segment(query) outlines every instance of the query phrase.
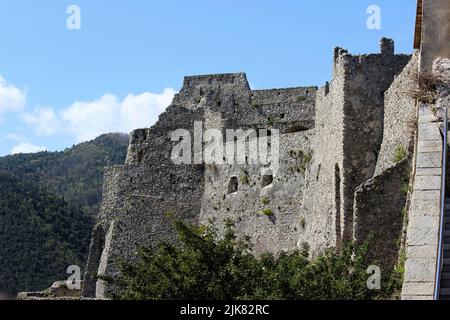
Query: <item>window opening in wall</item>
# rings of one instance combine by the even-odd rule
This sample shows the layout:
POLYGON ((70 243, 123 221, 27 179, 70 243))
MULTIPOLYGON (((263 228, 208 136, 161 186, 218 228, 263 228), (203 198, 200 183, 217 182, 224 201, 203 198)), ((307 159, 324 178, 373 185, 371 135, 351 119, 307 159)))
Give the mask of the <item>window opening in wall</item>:
POLYGON ((268 186, 272 184, 273 182, 273 175, 264 175, 262 178, 262 186, 263 188, 268 186))
POLYGON ((144 155, 144 150, 142 149, 138 151, 138 163, 141 163, 143 161, 144 155))
POLYGON ((236 193, 238 190, 238 178, 236 177, 232 177, 229 182, 228 188, 228 192, 229 194, 236 193))

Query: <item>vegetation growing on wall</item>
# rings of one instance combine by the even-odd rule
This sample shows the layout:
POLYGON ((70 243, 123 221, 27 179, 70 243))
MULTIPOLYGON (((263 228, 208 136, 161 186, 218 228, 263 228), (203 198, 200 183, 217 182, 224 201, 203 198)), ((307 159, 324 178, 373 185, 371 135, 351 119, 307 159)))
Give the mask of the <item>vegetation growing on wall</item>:
POLYGON ((305 173, 305 172, 311 163, 312 161, 313 155, 313 151, 311 150, 306 151, 306 152, 302 150, 295 151, 297 150, 291 150, 289 153, 290 157, 296 160, 297 164, 289 167, 289 170, 293 173, 297 172, 298 173, 305 173))
POLYGON ((395 157, 394 159, 395 163, 399 163, 404 160, 407 156, 407 152, 405 147, 403 146, 398 146, 396 149, 395 153, 395 157))
POLYGON ((444 78, 431 72, 427 71, 422 71, 414 74, 414 87, 409 90, 409 94, 413 99, 417 100, 422 103, 427 104, 435 104, 438 98, 438 88, 448 84, 444 78))

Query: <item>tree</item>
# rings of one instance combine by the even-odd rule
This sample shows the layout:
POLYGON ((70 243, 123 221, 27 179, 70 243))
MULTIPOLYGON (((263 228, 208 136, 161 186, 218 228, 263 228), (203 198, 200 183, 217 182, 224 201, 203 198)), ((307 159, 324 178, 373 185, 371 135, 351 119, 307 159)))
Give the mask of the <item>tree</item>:
POLYGON ((117 299, 148 300, 236 300, 250 299, 273 300, 341 300, 384 299, 392 298, 401 286, 401 275, 396 268, 390 271, 382 283, 382 289, 377 291, 369 290, 367 286, 368 275, 366 271, 368 266, 366 255, 369 249, 368 244, 358 247, 351 243, 346 245, 341 252, 331 248, 315 259, 310 260, 308 247, 289 253, 281 253, 277 257, 267 253, 257 257, 252 254, 250 238, 237 239, 233 223, 227 221, 223 238, 218 238, 216 230, 211 227, 201 226, 189 226, 178 220, 174 220, 174 226, 179 236, 180 245, 163 244, 155 251, 143 247, 139 253, 139 258, 136 264, 120 263, 121 275, 113 279, 106 279, 118 288, 117 299))

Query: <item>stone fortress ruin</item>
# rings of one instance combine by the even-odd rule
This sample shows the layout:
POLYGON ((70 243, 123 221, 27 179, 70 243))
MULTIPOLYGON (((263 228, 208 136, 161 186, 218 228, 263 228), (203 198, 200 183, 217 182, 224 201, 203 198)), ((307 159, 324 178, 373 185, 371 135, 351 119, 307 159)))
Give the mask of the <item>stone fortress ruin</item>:
MULTIPOLYGON (((83 292, 84 297, 109 298, 113 289, 103 281, 91 278, 95 274, 112 276, 118 273, 118 261, 134 261, 137 249, 142 246, 156 247, 162 241, 175 242, 176 238, 167 211, 190 223, 211 223, 221 231, 227 218, 234 221, 238 235, 251 235, 255 253, 291 251, 307 243, 314 254, 330 247, 340 248, 345 241, 364 242, 370 234, 374 236, 374 250, 370 253, 383 266, 392 266, 399 260, 401 247, 407 247, 407 255, 419 247, 425 258, 415 253, 406 262, 404 298, 431 298, 435 283, 437 238, 426 244, 414 244, 410 236, 415 233, 414 219, 407 225, 405 217, 408 213, 421 217, 420 226, 427 225, 428 205, 439 210, 439 199, 422 193, 418 203, 415 197, 423 188, 431 188, 426 180, 429 172, 431 181, 440 180, 440 161, 442 154, 442 142, 420 156, 422 134, 436 134, 434 138, 441 141, 439 122, 428 114, 420 103, 406 92, 415 85, 414 76, 418 71, 432 68, 436 57, 449 58, 449 32, 440 28, 450 17, 440 13, 448 0, 419 0, 415 49, 413 55, 395 54, 393 40, 382 38, 378 54, 353 55, 341 48, 335 48, 333 58, 333 79, 322 87, 306 87, 268 90, 251 90, 244 73, 192 76, 185 78, 181 89, 154 127, 132 131, 126 162, 123 166, 110 167, 105 170, 103 201, 98 223, 94 229, 83 292), (196 134, 194 128, 201 121, 203 130, 218 129, 225 135, 227 129, 244 130, 267 130, 268 137, 256 137, 270 144, 272 132, 279 131, 279 169, 272 164, 253 164, 246 155, 244 163, 175 164, 171 157, 174 147, 173 132, 181 128, 189 130, 193 138, 196 134), (426 163, 418 178, 417 162, 423 156, 436 165, 426 163), (418 135, 411 123, 419 125, 418 135), (428 126, 422 131, 421 122, 428 126)), ((441 59, 434 63, 436 70, 445 73, 450 66, 447 60, 441 59)), ((430 227, 429 232, 438 234, 438 227, 430 227)))

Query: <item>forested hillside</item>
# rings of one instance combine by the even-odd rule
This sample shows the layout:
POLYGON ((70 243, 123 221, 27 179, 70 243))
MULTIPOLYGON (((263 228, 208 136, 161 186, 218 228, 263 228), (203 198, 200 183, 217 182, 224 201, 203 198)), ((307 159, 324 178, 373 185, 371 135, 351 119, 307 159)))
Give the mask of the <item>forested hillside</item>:
POLYGON ((124 163, 129 136, 121 134, 107 134, 99 137, 95 140, 77 145, 62 152, 43 152, 35 154, 21 154, 0 158, 0 291, 12 292, 41 290, 51 285, 53 281, 67 278, 65 272, 68 265, 78 265, 83 269, 87 257, 90 235, 101 200, 104 166, 124 163))
POLYGON ((2 289, 13 292, 19 290, 34 290, 48 286, 57 278, 66 278, 65 271, 68 265, 83 265, 85 260, 89 243, 90 230, 94 218, 78 207, 71 206, 60 197, 39 190, 35 185, 27 183, 8 173, 0 172, 0 282, 2 289))
POLYGON ((123 164, 125 160, 129 137, 125 134, 105 134, 92 141, 79 144, 62 152, 44 152, 32 154, 19 154, 0 158, 0 169, 39 185, 40 189, 62 196, 67 202, 82 206, 91 214, 97 214, 101 198, 103 179, 103 168, 110 165, 123 164))

